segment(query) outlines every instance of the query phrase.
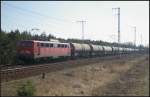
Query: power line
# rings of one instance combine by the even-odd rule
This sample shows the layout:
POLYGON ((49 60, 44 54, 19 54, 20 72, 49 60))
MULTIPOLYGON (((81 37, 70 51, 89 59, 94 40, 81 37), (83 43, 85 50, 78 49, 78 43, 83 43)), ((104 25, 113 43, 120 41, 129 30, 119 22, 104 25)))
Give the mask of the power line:
MULTIPOLYGON (((14 19, 9 20, 10 18, 6 19, 9 20, 9 22, 12 22, 13 25, 18 24, 18 26, 20 25, 21 26, 21 28, 25 28, 25 26, 27 26, 27 25, 25 25, 24 23, 20 23, 19 25, 18 22, 15 21, 13 21, 17 19, 17 17, 13 17, 12 15, 11 18, 14 18, 14 19)), ((33 22, 36 22, 38 24, 42 23, 38 21, 37 20, 35 21, 33 19, 30 22, 33 21, 33 22)), ((51 29, 55 28, 55 30, 61 30, 61 29, 57 29, 57 28, 55 28, 55 26, 52 25, 53 26, 51 29)), ((51 25, 49 24, 49 21, 47 25, 51 25)), ((54 31, 50 30, 51 32, 54 32, 54 31)), ((35 27, 33 27, 34 29, 35 27)), ((25 21, 26 21, 26 20, 25 21)), ((17 26, 16 27, 17 27, 17 26)), ((17 29, 18 29, 18 28, 17 29)), ((26 30, 27 30, 27 29, 26 30)))
MULTIPOLYGON (((40 20, 39 22, 40 19, 36 20, 30 19, 32 20, 27 20, 31 22, 36 22, 37 24, 41 24, 40 20)), ((54 25, 52 25, 48 22, 47 21, 47 25, 49 25, 55 28, 56 29, 54 25)), ((10 18, 14 18, 16 21, 17 19, 17 17, 10 16, 12 17, 10 18)), ((14 22, 13 24, 19 23, 15 21, 14 22)), ((23 26, 26 26, 24 25, 20 24, 23 26)), ((24 20, 23 18, 22 20, 24 20)), ((26 19, 25 21, 27 21, 26 19)), ((19 14, 19 13, 18 12, 18 14, 19 14)), ((22 14, 21 13, 21 15, 22 15, 22 14)), ((34 19, 35 19, 35 18, 34 17, 34 19)), ((12 19, 12 20, 13 20, 14 19, 12 19)), ((58 29, 57 28, 57 30, 58 30, 58 29)), ((59 28, 59 30, 60 30, 60 29, 59 28)))
POLYGON ((59 19, 55 17, 45 15, 38 12, 26 9, 16 6, 9 4, 4 4, 7 5, 10 7, 11 7, 24 11, 34 14, 44 17, 47 17, 48 19, 53 18, 55 20, 61 22, 59 21, 66 23, 73 23, 65 19, 59 19))
MULTIPOLYGON (((62 28, 61 29, 58 29, 56 28, 57 25, 56 26, 54 26, 54 23, 51 22, 47 22, 47 24, 50 24, 51 26, 53 26, 51 29, 55 28, 55 31, 56 29, 61 31, 61 29, 66 30, 62 28)), ((39 20, 43 20, 41 18, 35 21, 33 19, 30 20, 34 22, 37 22, 38 24, 41 24, 41 22, 38 22, 39 20)), ((25 11, 22 11, 20 12, 21 14, 18 13, 19 15, 23 15, 22 12, 25 12, 25 11)), ((31 12, 27 11, 26 12, 28 12, 31 13, 31 12)), ((17 19, 17 17, 16 18, 17 19)), ((17 8, 18 9, 18 8, 17 8)), ((19 11, 18 12, 19 12, 19 11)), ((33 13, 32 13, 33 14, 33 13)), ((24 19, 24 18, 23 18, 24 19)), ((26 19, 26 18, 25 18, 26 19)), ((35 19, 35 18, 34 18, 35 19)))

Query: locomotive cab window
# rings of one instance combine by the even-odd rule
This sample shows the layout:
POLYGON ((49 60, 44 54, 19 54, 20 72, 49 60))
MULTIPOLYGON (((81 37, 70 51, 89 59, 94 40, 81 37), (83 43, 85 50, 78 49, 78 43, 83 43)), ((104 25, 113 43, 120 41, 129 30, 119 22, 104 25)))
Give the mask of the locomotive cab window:
POLYGON ((32 43, 33 45, 32 41, 21 41, 19 44, 20 46, 25 47, 32 47, 32 43))

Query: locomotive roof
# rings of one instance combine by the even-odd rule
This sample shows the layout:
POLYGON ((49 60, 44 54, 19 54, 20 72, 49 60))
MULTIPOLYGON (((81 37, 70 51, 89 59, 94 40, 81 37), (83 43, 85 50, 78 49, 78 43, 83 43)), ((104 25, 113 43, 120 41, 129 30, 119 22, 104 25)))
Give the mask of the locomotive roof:
POLYGON ((65 43, 57 42, 49 41, 45 41, 33 40, 21 40, 24 41, 30 41, 43 43, 50 43, 63 44, 68 44, 70 43, 65 43))

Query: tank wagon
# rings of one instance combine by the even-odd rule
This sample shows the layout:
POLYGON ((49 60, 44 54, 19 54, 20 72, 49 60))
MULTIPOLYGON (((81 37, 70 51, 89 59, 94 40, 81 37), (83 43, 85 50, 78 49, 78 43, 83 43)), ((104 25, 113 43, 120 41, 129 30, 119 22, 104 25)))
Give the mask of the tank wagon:
POLYGON ((24 41, 19 41, 17 47, 17 53, 19 57, 19 58, 28 59, 32 59, 49 58, 58 58, 62 57, 69 58, 86 57, 103 56, 115 55, 122 54, 126 54, 134 52, 138 52, 138 49, 135 50, 131 48, 113 47, 109 46, 105 46, 92 44, 78 43, 63 43, 57 42, 45 41, 27 40, 22 40, 24 41))
POLYGON ((91 49, 90 45, 86 44, 72 43, 70 43, 71 51, 71 57, 89 57, 91 54, 91 49))
POLYGON ((103 46, 104 50, 104 55, 111 55, 113 51, 113 48, 109 46, 103 46))
POLYGON ((89 44, 91 48, 91 57, 94 56, 103 56, 104 54, 104 47, 99 45, 97 45, 89 44))

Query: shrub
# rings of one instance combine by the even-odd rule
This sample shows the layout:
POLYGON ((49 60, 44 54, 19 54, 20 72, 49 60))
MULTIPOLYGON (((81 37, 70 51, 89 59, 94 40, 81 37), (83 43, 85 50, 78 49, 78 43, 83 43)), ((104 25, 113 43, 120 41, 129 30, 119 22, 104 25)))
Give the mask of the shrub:
POLYGON ((35 91, 35 88, 32 82, 31 81, 27 81, 25 84, 20 87, 17 91, 18 96, 33 96, 35 91))

